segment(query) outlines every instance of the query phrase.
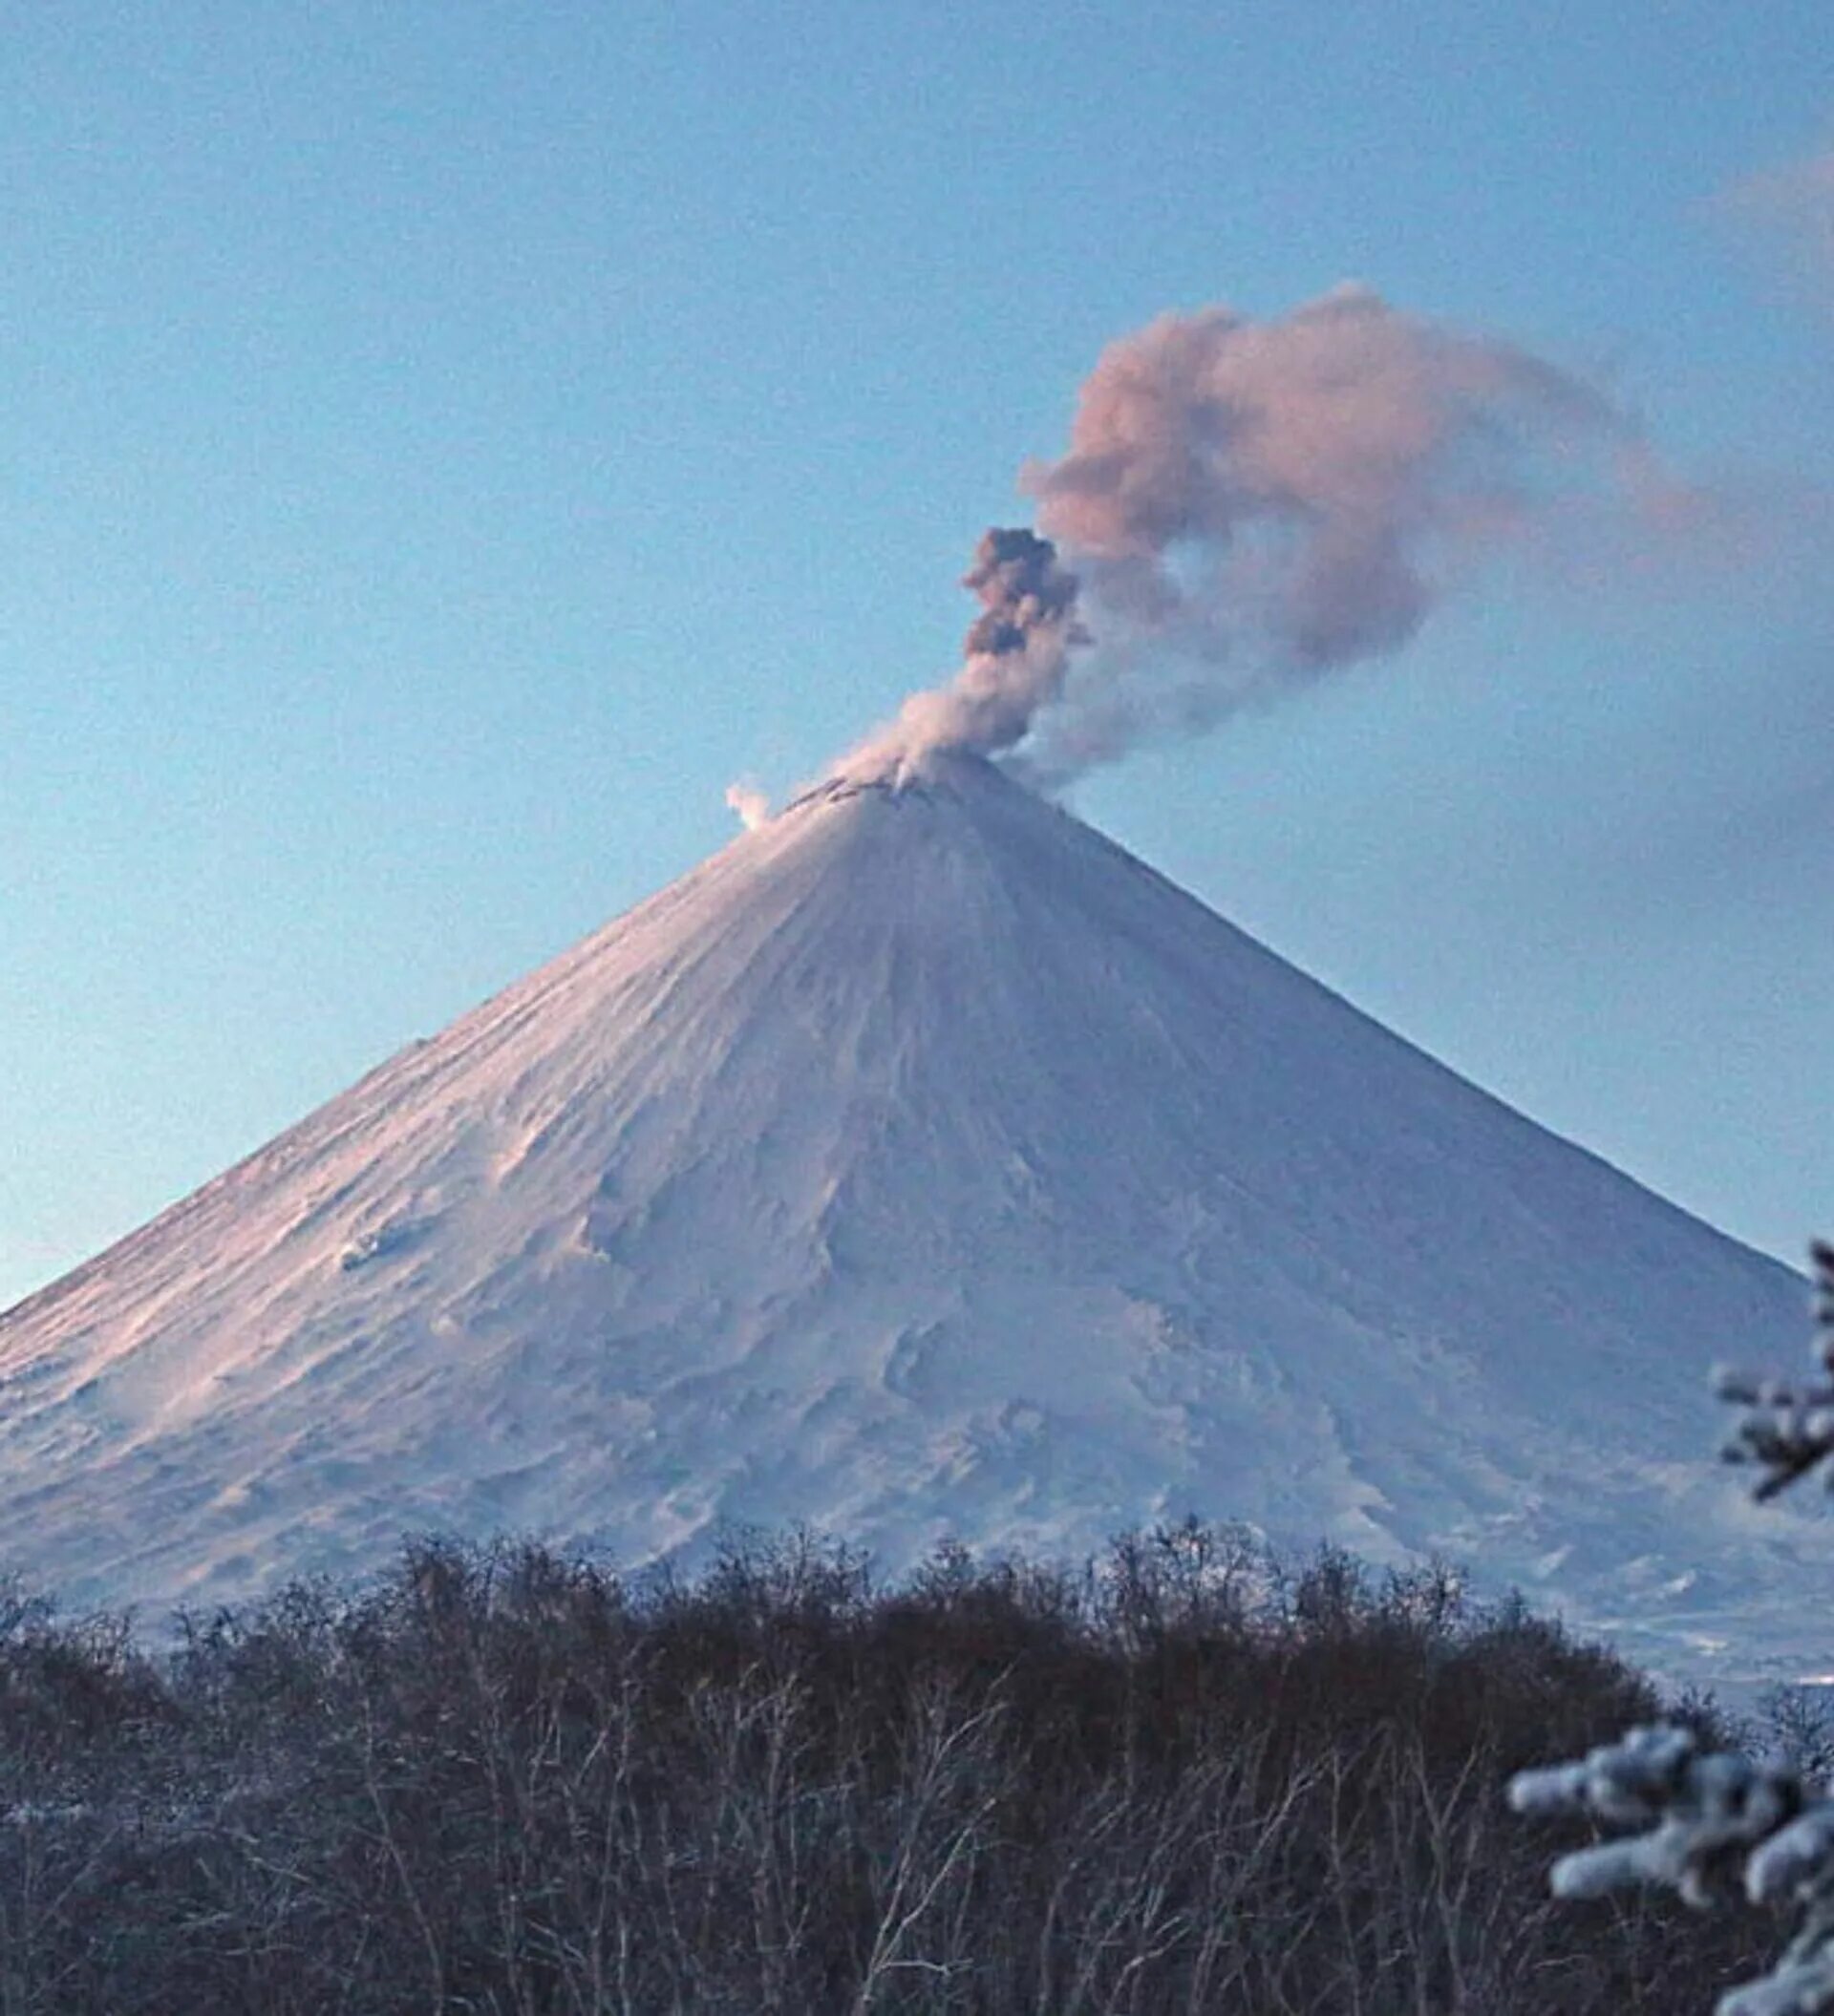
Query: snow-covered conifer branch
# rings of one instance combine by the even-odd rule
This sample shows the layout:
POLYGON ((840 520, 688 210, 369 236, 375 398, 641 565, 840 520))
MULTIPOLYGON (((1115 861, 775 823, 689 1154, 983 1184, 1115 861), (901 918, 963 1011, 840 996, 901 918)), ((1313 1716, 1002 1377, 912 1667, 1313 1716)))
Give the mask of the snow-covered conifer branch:
MULTIPOLYGON (((1802 1914, 1794 1936, 1770 1973, 1731 1989, 1717 2004, 1717 2016, 1815 2016, 1834 2009, 1834 1803, 1789 1763, 1726 1751, 1702 1754, 1693 1731, 1670 1724, 1631 1730, 1616 1743, 1595 1749, 1583 1760, 1516 1774, 1508 1793, 1515 1811, 1531 1815, 1576 1815, 1642 1832, 1569 1853, 1553 1863, 1550 1881, 1556 1897, 1586 1898, 1641 1883, 1669 1887, 1697 1909, 1741 1892, 1751 1904, 1792 1907, 1802 1914)), ((1718 1395, 1745 1410, 1723 1455, 1760 1469, 1753 1496, 1767 1500, 1823 1464, 1830 1489, 1834 1485, 1834 1244, 1813 1244, 1815 1354, 1822 1375, 1802 1385, 1721 1368, 1713 1380, 1718 1395)))
MULTIPOLYGON (((1745 1410, 1722 1454, 1728 1461, 1755 1464, 1762 1473, 1753 1491, 1760 1501, 1776 1496, 1834 1455, 1834 1246, 1817 1241, 1811 1249, 1815 1285, 1816 1357, 1823 1376, 1800 1384, 1722 1368, 1714 1374, 1718 1396, 1745 1410)), ((1824 1474, 1834 1489, 1834 1468, 1824 1474)))
POLYGON ((1618 1743, 1594 1749, 1582 1763, 1518 1774, 1509 1794, 1517 1811, 1531 1814, 1584 1814, 1614 1825, 1645 1825, 1644 1834, 1581 1850, 1560 1858, 1552 1870, 1552 1888, 1562 1898, 1588 1898, 1640 1882, 1669 1886, 1695 1908, 1706 1908, 1728 1894, 1743 1853, 1767 1841, 1803 1811, 1804 1795, 1796 1772, 1784 1765, 1759 1765, 1731 1751, 1700 1754, 1692 1731, 1670 1724, 1631 1730, 1618 1743))
POLYGON ((1633 1728, 1619 1742, 1595 1749, 1582 1761, 1519 1773, 1510 1785, 1510 1802, 1518 1812, 1537 1816, 1584 1815, 1610 1825, 1642 1827, 1642 1833, 1573 1851, 1553 1864, 1550 1886, 1563 1899, 1585 1899, 1645 1883, 1669 1888, 1697 1909, 1741 1895, 1753 1904, 1794 1907, 1803 1914, 1795 1935, 1772 1972, 1730 1990, 1717 2004, 1717 2016, 1813 2016, 1834 2008, 1834 1803, 1820 1795, 1790 1764, 1725 1751, 1702 1753, 1692 1731, 1678 1726, 1633 1728))

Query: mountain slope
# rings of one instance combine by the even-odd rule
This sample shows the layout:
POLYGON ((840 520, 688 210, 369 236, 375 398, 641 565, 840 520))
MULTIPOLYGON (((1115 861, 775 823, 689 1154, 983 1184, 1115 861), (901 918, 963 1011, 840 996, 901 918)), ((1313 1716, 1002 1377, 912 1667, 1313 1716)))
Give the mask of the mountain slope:
POLYGON ((942 1536, 1081 1549, 1124 1522, 1196 1509, 1392 1560, 1438 1547, 1538 1586, 1675 1659, 1752 1618, 1787 1650, 1787 1564, 1815 1529, 1745 1512, 1709 1465, 1708 1360, 1800 1348, 1801 1284, 1477 1091, 1319 987, 1092 831, 974 761, 952 759, 913 776, 825 786, 567 954, 381 1069, 188 1200, 0 1320, 0 1554, 76 1595, 158 1603, 244 1594, 299 1568, 362 1569, 416 1525, 592 1534, 641 1557, 690 1545, 720 1519, 813 1519, 903 1560, 942 1536))

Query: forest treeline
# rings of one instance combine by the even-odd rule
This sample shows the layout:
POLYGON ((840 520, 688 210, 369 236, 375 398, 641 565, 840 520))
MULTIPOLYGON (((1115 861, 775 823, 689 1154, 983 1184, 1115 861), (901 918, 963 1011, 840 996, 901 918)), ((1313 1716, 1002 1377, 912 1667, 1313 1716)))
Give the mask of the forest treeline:
POLYGON ((187 1621, 175 1644, 144 1647, 120 1622, 68 1620, 14 1592, 0 1603, 0 2014, 547 2012, 1229 2012, 1229 2016, 1673 2016, 1751 1967, 1761 1925, 1639 1898, 1556 1909, 1546 1896, 1547 1836, 1510 1816, 1502 1791, 1513 1770, 1577 1751, 1655 1712, 1649 1687, 1622 1664, 1515 1603, 1475 1605, 1445 1569, 1377 1579, 1331 1549, 1288 1569, 1240 1532, 1191 1525, 1122 1539, 1079 1571, 943 1551, 912 1578, 883 1587, 847 1550, 805 1537, 735 1539, 703 1573, 623 1579, 589 1556, 416 1541, 380 1581, 354 1593, 303 1582, 260 1606, 187 1621))

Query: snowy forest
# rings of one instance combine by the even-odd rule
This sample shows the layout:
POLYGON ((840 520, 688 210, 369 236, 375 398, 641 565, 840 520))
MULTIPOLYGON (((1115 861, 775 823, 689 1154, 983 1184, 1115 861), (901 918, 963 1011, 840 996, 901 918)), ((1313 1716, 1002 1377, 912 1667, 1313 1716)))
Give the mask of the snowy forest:
MULTIPOLYGON (((1742 1720, 1705 1697, 1664 1700, 1644 1675, 1514 1598, 1478 1602, 1450 1564, 1376 1575, 1335 1547, 1287 1560, 1247 1528, 1189 1522, 1124 1536, 1077 1568, 945 1546, 902 1581, 877 1581, 866 1557, 812 1533, 732 1532, 701 1571, 623 1574, 587 1553, 424 1538, 360 1587, 302 1579, 264 1602, 184 1616, 157 1642, 117 1617, 68 1618, 12 1585, 0 1592, 0 2013, 371 2012, 923 2012, 1417 2016, 1810 2016, 1834 2005, 1834 1716, 1812 1689, 1778 1689, 1742 1720)), ((1834 1467, 1834 1247, 1815 1247, 1818 1371, 1806 1382, 1726 1369, 1718 1390, 1740 1411, 1725 1455, 1754 1471, 1760 1500, 1834 1467)))
MULTIPOLYGON (((919 1575, 882 1588, 847 1551, 802 1537, 736 1539, 702 1575, 622 1580, 601 1563, 524 1546, 413 1545, 391 1575, 358 1594, 302 1582, 261 1606, 193 1620, 176 1645, 143 1647, 119 1623, 67 1621, 15 1595, 0 1621, 1 2008, 14 2012, 402 2012, 921 2011, 1553 2016, 1687 2011, 1762 1966, 1765 1923, 1639 1891, 1567 1905, 1549 1895, 1545 1852, 1561 1837, 1509 1813, 1509 1775, 1656 1717, 1654 1693, 1632 1670, 1515 1602, 1474 1603, 1448 1569, 1376 1578, 1333 1550, 1287 1567, 1240 1532, 1191 1525, 1122 1539, 1079 1571, 940 1552, 919 1575)), ((1738 1734, 1702 1704, 1685 1726, 1709 1750, 1738 1734)))

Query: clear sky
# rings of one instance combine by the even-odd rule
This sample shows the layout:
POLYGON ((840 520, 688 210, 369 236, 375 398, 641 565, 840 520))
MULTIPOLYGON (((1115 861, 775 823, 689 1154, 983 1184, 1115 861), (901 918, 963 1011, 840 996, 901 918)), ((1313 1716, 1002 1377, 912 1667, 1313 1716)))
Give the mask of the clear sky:
MULTIPOLYGON (((205 1178, 376 1062, 690 865, 732 830, 721 789, 737 772, 791 786, 952 663, 969 609, 956 583, 981 526, 1013 516, 1020 461, 1061 453, 1077 388, 1106 342, 1171 307, 1277 314, 1351 277, 1409 309, 1515 341, 1610 384, 1677 468, 1745 486, 1812 526, 1834 457, 1833 18, 1824 2, 1376 4, 728 4, 74 0, 14 12, 0 46, 0 1304, 27 1291, 205 1178)), ((1224 911, 1450 1063, 1734 1232, 1789 1256, 1834 1219, 1834 738, 1828 706, 1834 580, 1790 540, 1736 572, 1642 589, 1479 585, 1400 655, 1199 741, 1147 752, 1077 788, 1076 806, 1224 911)))

